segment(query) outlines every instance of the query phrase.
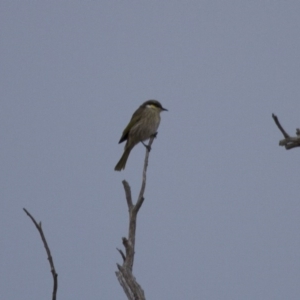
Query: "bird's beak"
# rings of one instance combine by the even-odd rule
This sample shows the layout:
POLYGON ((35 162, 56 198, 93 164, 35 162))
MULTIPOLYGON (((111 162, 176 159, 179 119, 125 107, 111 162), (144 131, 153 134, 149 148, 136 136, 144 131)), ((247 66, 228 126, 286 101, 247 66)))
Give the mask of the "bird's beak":
POLYGON ((168 111, 168 109, 162 107, 162 111, 168 111))

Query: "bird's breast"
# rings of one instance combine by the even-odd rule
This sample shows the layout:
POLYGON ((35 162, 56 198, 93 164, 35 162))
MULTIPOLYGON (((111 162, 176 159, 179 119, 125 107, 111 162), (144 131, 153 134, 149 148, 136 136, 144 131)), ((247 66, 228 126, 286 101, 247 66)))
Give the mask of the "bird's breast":
POLYGON ((152 109, 148 109, 138 123, 132 128, 130 133, 131 137, 135 140, 143 141, 149 139, 151 135, 152 135, 157 132, 160 122, 160 114, 152 109))

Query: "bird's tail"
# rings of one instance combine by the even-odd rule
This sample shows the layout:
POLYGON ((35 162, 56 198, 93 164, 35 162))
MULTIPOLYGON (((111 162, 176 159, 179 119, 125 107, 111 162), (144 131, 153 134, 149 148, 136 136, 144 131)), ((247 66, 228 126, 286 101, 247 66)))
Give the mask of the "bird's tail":
POLYGON ((122 171, 120 170, 125 169, 126 163, 130 153, 131 149, 132 148, 127 148, 129 149, 125 149, 123 154, 119 161, 115 167, 114 171, 122 171))

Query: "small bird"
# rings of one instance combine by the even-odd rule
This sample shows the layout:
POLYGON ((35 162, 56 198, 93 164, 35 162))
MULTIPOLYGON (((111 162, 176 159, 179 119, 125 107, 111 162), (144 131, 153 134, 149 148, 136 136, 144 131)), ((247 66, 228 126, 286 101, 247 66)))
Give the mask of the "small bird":
POLYGON ((131 151, 135 145, 148 139, 155 134, 159 126, 160 122, 160 113, 163 111, 167 111, 167 109, 163 108, 161 104, 156 100, 148 100, 141 105, 134 113, 128 125, 124 130, 119 142, 119 144, 127 140, 124 150, 124 152, 121 158, 115 167, 114 171, 120 171, 125 168, 126 163, 128 158, 131 151))

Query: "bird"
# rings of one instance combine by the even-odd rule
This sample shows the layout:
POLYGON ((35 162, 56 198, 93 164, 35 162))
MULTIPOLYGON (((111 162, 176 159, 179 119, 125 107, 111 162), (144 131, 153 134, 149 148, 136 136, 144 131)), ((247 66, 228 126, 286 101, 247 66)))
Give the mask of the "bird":
POLYGON ((148 139, 153 135, 155 135, 159 126, 160 122, 160 113, 163 111, 169 111, 163 107, 159 101, 155 100, 149 100, 145 102, 134 112, 130 121, 124 130, 120 139, 119 144, 127 140, 125 145, 123 154, 119 161, 115 167, 114 171, 120 171, 125 168, 127 160, 131 151, 134 147, 136 145, 141 142, 150 150, 143 142, 148 139))

